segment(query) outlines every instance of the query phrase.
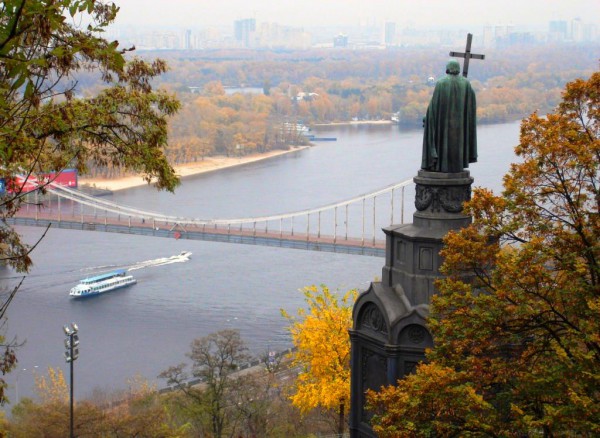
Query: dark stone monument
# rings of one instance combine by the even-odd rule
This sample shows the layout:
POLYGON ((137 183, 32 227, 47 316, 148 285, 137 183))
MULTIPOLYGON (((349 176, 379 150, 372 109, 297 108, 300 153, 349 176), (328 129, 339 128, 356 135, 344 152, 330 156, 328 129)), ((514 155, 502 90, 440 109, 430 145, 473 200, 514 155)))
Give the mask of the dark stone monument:
POLYGON ((467 79, 459 75, 461 65, 455 60, 450 60, 446 67, 446 76, 437 81, 424 121, 423 151, 421 168, 432 171, 449 173, 460 172, 471 163, 477 161, 476 118, 476 104, 475 93, 467 79))
MULTIPOLYGON (((375 437, 369 424, 370 414, 365 408, 365 393, 368 389, 379 390, 382 385, 396 384, 397 380, 412 372, 417 364, 425 359, 424 350, 433 346, 433 340, 426 324, 431 298, 435 293, 434 281, 442 276, 439 271, 442 261, 439 253, 443 245, 442 240, 448 231, 463 228, 471 223, 471 217, 462 213, 462 204, 470 198, 472 181, 469 171, 463 169, 476 160, 476 140, 473 136, 475 154, 465 161, 463 157, 441 170, 422 168, 414 179, 416 184, 415 211, 412 224, 394 225, 384 229, 386 236, 386 258, 381 281, 371 283, 369 289, 358 297, 353 310, 353 327, 350 331, 351 345, 351 393, 350 436, 356 438, 375 437)), ((446 143, 449 159, 461 155, 452 149, 465 148, 463 133, 458 132, 446 137, 454 140, 446 143)), ((465 115, 449 113, 437 120, 449 126, 439 126, 434 129, 451 130, 460 125, 464 130, 464 124, 454 123, 465 115)), ((446 109, 447 103, 432 98, 430 109, 438 114, 446 109)), ((427 130, 424 139, 423 163, 426 159, 427 130)), ((465 95, 472 92, 469 87, 462 86, 465 95)), ((470 53, 470 37, 466 53, 470 53)), ((465 98, 454 93, 454 98, 465 98)))

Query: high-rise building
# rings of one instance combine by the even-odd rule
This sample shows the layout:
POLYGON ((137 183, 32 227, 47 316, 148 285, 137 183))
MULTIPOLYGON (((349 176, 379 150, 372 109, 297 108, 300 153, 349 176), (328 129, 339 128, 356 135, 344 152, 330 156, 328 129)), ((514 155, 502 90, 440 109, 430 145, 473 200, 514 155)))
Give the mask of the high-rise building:
POLYGON ((144 33, 137 36, 136 39, 138 41, 137 46, 144 49, 175 50, 180 50, 182 47, 181 42, 181 35, 180 33, 165 31, 153 31, 148 33, 144 33))
POLYGON ((584 25, 581 19, 580 18, 576 18, 571 21, 571 39, 576 42, 580 42, 584 41, 584 25))
POLYGON ((395 45, 396 41, 396 23, 394 22, 386 22, 385 25, 384 38, 384 42, 386 46, 390 46, 395 45))
POLYGON ((495 41, 494 28, 490 25, 486 25, 483 30, 483 46, 486 47, 493 47, 495 41))
POLYGON ((495 25, 494 28, 494 38, 496 42, 501 39, 507 37, 508 33, 508 29, 506 25, 501 24, 499 25, 495 25))
POLYGON ((307 49, 311 47, 311 35, 302 28, 298 28, 287 26, 283 26, 276 23, 262 23, 256 31, 256 47, 275 49, 282 48, 307 49))
POLYGON ((334 36, 333 43, 334 47, 347 47, 348 45, 348 36, 344 34, 340 33, 340 34, 335 37, 334 36))
POLYGON ((598 41, 599 39, 599 30, 598 26, 592 23, 586 23, 588 24, 584 24, 583 35, 584 42, 585 41, 598 41))
POLYGON ((244 47, 251 47, 253 44, 253 37, 256 30, 256 20, 253 18, 248 18, 234 21, 234 33, 236 41, 244 47))
POLYGON ((189 28, 185 32, 185 36, 184 47, 186 50, 190 50, 192 48, 192 44, 191 40, 192 32, 189 28))
POLYGON ((568 30, 567 21, 561 20, 553 20, 555 21, 550 21, 549 26, 549 37, 551 41, 565 41, 568 37, 568 30))

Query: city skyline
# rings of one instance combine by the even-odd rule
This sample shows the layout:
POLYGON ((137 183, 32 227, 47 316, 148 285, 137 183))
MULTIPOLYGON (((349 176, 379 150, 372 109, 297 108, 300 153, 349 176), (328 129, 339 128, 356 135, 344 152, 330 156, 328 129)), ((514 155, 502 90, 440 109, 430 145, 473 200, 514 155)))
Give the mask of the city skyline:
POLYGON ((161 0, 115 0, 120 9, 115 25, 120 26, 178 27, 231 26, 236 19, 253 18, 260 22, 273 22, 290 26, 352 26, 374 24, 381 24, 386 21, 396 22, 400 26, 410 25, 424 28, 474 26, 505 24, 535 28, 546 28, 551 20, 568 20, 579 18, 593 24, 600 25, 600 2, 593 0, 556 1, 540 0, 492 2, 465 0, 459 3, 437 0, 422 0, 418 2, 403 2, 388 0, 372 0, 367 3, 363 0, 303 0, 264 0, 258 1, 224 0, 218 4, 201 0, 172 0, 167 3, 161 0))

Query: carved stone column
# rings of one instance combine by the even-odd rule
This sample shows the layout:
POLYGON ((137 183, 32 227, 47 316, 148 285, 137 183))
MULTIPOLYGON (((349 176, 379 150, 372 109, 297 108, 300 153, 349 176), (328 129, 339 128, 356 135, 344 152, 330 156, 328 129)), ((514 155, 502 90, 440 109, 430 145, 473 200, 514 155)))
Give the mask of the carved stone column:
POLYGON ((470 217, 463 214, 462 209, 464 202, 470 200, 471 194, 471 186, 473 179, 468 171, 453 173, 432 172, 420 170, 414 180, 416 187, 415 206, 417 210, 413 216, 415 226, 426 225, 426 221, 434 221, 440 226, 447 230, 459 228, 470 224, 470 217))

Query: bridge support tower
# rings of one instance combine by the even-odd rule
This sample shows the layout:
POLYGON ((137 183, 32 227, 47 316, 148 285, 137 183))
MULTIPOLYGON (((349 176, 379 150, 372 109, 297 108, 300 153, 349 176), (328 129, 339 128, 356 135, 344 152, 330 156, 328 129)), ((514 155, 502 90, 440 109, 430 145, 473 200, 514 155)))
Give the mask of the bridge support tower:
POLYGON ((350 331, 351 345, 351 393, 350 436, 354 438, 376 437, 369 425, 370 415, 365 408, 365 393, 368 389, 379 390, 382 385, 396 384, 397 380, 412 372, 418 363, 425 359, 424 350, 434 345, 426 323, 431 298, 435 293, 434 281, 442 276, 439 271, 442 261, 439 253, 443 245, 442 240, 448 231, 462 228, 470 224, 472 218, 462 213, 463 202, 470 199, 472 179, 468 171, 452 173, 434 172, 420 170, 414 180, 416 184, 415 211, 412 224, 394 225, 384 229, 386 236, 386 258, 381 281, 371 283, 369 289, 358 297, 353 310, 353 327, 350 331))

